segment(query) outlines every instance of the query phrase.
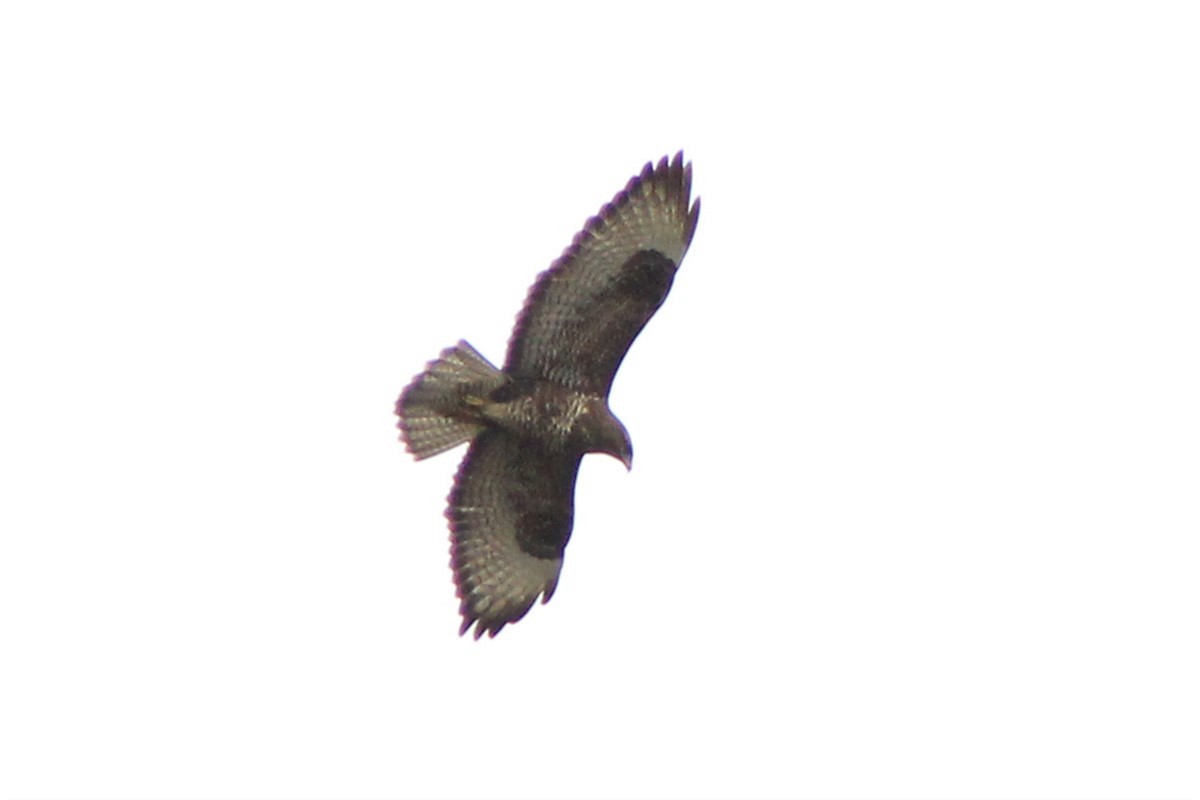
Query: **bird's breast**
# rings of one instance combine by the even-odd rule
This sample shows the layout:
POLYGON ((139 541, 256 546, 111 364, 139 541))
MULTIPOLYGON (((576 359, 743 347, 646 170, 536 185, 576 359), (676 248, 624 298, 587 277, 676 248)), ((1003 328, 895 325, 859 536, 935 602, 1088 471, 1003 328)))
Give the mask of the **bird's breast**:
POLYGON ((565 444, 569 442, 579 425, 579 421, 589 410, 591 399, 586 395, 552 384, 539 382, 533 385, 529 391, 500 403, 494 403, 489 409, 488 417, 496 424, 519 435, 545 439, 565 444))

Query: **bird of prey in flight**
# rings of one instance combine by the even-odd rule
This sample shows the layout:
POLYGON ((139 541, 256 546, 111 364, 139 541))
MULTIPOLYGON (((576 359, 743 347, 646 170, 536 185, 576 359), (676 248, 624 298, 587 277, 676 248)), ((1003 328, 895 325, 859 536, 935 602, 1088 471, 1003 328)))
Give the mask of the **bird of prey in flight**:
POLYGON ((462 617, 461 635, 475 625, 474 636, 493 635, 525 615, 540 595, 544 603, 554 594, 572 527, 576 475, 584 453, 605 453, 631 466, 632 446, 626 429, 608 408, 608 396, 615 373, 634 339, 666 298, 696 228, 701 203, 690 199, 692 169, 680 153, 647 165, 577 233, 568 249, 537 278, 517 319, 503 368, 495 367, 464 340, 442 352, 401 394, 395 406, 403 442, 418 461, 467 442, 471 444, 458 470, 446 512, 451 530, 451 561, 462 617))

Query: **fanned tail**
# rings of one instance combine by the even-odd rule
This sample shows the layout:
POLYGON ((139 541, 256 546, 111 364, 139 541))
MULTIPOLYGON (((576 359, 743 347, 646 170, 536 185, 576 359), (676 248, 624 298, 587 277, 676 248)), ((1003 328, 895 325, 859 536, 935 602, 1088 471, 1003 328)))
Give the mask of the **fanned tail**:
POLYGON ((470 440, 483 428, 481 411, 488 395, 508 381, 507 376, 490 363, 467 342, 461 340, 457 345, 446 349, 402 392, 396 404, 401 436, 408 450, 419 460, 438 454, 470 440))

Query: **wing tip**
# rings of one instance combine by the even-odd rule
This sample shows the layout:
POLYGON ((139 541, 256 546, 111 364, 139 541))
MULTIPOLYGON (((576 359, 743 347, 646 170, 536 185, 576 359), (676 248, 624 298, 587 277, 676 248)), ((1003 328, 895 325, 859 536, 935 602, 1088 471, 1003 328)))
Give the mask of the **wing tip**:
POLYGON ((475 641, 479 641, 486 632, 489 638, 494 638, 507 623, 506 622, 490 623, 480 618, 475 617, 465 610, 462 611, 463 621, 459 630, 459 637, 464 636, 471 628, 474 624, 475 629, 472 635, 475 641))
POLYGON ((673 156, 664 155, 657 162, 647 161, 641 171, 630 178, 623 190, 602 206, 599 212, 587 220, 563 256, 568 254, 589 237, 596 234, 634 198, 654 191, 669 205, 674 205, 679 216, 685 221, 684 234, 685 249, 693 237, 699 214, 699 198, 691 199, 693 169, 692 162, 685 160, 684 150, 680 149, 673 156))
POLYGON ((685 252, 690 244, 697 226, 700 210, 700 197, 691 198, 693 170, 692 162, 685 160, 684 150, 680 149, 669 162, 666 155, 661 159, 656 172, 665 174, 668 188, 676 188, 674 200, 677 202, 685 222, 683 234, 685 252))
POLYGON ((547 603, 557 587, 557 577, 532 595, 522 599, 515 599, 487 592, 476 596, 471 587, 473 582, 470 568, 455 536, 460 531, 451 515, 451 556, 450 563, 461 620, 459 636, 464 636, 474 627, 472 635, 476 641, 486 635, 492 639, 508 625, 517 623, 524 618, 533 607, 540 596, 542 604, 547 603))
POLYGON ((698 222, 701 206, 701 202, 698 196, 692 203, 687 215, 687 220, 685 228, 685 251, 690 244, 694 235, 698 222))

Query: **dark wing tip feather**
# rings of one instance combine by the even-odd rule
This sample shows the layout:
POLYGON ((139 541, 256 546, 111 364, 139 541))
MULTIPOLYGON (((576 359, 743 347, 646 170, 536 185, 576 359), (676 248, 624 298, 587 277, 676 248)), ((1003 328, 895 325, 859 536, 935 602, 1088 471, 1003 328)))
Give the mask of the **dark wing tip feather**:
MULTIPOLYGON (((663 182, 673 201, 686 213, 688 223, 684 233, 685 242, 690 244, 699 216, 699 198, 694 199, 690 208, 686 207, 691 195, 692 167, 691 161, 684 163, 683 151, 679 150, 672 159, 664 155, 656 165, 647 161, 640 173, 630 178, 625 188, 601 207, 598 213, 588 219, 581 230, 574 236, 571 244, 543 275, 568 262, 575 256, 582 245, 594 234, 598 232, 634 198, 644 192, 646 186, 658 180, 663 182)), ((530 291, 531 298, 542 282, 539 277, 530 291)))
MULTIPOLYGON (((661 183, 670 203, 675 204, 686 221, 683 237, 685 250, 692 240, 698 219, 700 202, 698 197, 688 206, 691 195, 693 169, 691 161, 686 161, 681 149, 672 157, 664 155, 657 163, 647 162, 640 173, 632 178, 622 192, 603 208, 599 217, 610 217, 632 198, 643 192, 650 183, 661 183)), ((603 219, 592 218, 585 230, 595 221, 602 223, 603 219)))
POLYGON ((700 213, 701 203, 700 198, 696 198, 691 207, 688 214, 688 220, 686 230, 686 240, 689 245, 694 235, 695 230, 697 226, 700 213))
POLYGON ((529 292, 526 308, 534 301, 547 281, 542 279, 557 271, 573 260, 589 239, 598 234, 632 201, 659 186, 668 205, 674 205, 679 218, 683 219, 682 252, 674 261, 677 268, 690 245, 697 227, 700 209, 700 198, 691 199, 693 167, 691 162, 685 160, 681 149, 672 157, 664 155, 657 163, 647 161, 640 173, 631 178, 624 189, 602 207, 598 213, 587 220, 583 228, 575 236, 571 244, 546 272, 541 275, 529 292))
MULTIPOLYGON (((679 150, 676 154, 669 168, 672 178, 668 185, 672 187, 678 187, 678 194, 674 199, 686 213, 686 223, 684 231, 685 250, 690 245, 698 222, 700 207, 700 198, 693 199, 690 208, 686 205, 691 197, 692 173, 692 162, 684 162, 683 150, 679 150)), ((666 156, 660 161, 659 170, 666 169, 666 156)))
POLYGON ((474 624, 475 629, 472 635, 475 640, 480 640, 485 632, 490 638, 494 638, 505 626, 507 622, 491 623, 487 623, 471 614, 464 607, 461 612, 463 617, 463 621, 460 627, 459 634, 461 636, 465 635, 471 628, 474 624))
POLYGON ((690 209, 687 204, 691 198, 692 178, 692 162, 683 163, 683 154, 681 150, 675 157, 675 165, 682 164, 682 177, 680 183, 680 196, 679 201, 682 207, 687 210, 687 221, 684 234, 685 242, 690 245, 698 222, 700 207, 700 198, 698 197, 691 201, 690 209))

